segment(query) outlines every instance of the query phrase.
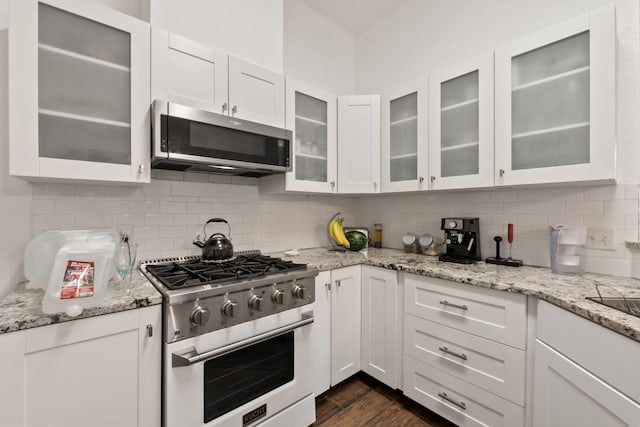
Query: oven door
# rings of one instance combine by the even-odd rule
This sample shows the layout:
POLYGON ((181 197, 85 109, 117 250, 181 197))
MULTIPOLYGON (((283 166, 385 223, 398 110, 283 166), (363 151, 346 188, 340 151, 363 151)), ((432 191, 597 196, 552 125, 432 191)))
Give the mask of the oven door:
POLYGON ((221 426, 239 427, 249 425, 272 424, 271 420, 277 420, 277 425, 298 426, 307 426, 315 422, 315 408, 310 361, 311 333, 313 318, 312 306, 302 307, 177 342, 165 345, 163 415, 164 425, 168 427, 221 426))

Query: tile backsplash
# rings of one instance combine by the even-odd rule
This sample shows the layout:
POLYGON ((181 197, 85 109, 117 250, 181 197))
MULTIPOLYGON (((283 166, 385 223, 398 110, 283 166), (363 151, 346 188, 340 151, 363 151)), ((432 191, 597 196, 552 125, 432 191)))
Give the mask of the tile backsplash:
MULTIPOLYGON (((401 248, 401 236, 407 232, 441 236, 440 219, 446 216, 464 216, 479 217, 481 226, 481 250, 483 258, 495 255, 493 236, 500 235, 506 240, 507 223, 514 223, 515 232, 512 255, 530 265, 549 266, 549 225, 561 224, 614 229, 615 243, 613 251, 587 250, 587 271, 627 276, 631 274, 632 254, 624 245, 624 241, 638 241, 638 185, 581 186, 523 189, 501 189, 345 197, 341 196, 260 194, 254 180, 246 180, 246 185, 214 182, 200 182, 154 179, 152 183, 136 186, 36 183, 32 184, 33 235, 45 230, 127 226, 133 229, 133 239, 141 244, 139 259, 181 255, 198 254, 200 250, 192 245, 193 238, 203 233, 203 224, 212 217, 222 217, 229 221, 235 250, 257 249, 271 251, 327 245, 326 224, 329 217, 339 210, 346 218, 346 225, 371 227, 376 221, 383 224, 383 246, 401 248)), ((211 224, 206 231, 227 233, 225 225, 211 224)), ((502 255, 509 253, 503 242, 502 255)))

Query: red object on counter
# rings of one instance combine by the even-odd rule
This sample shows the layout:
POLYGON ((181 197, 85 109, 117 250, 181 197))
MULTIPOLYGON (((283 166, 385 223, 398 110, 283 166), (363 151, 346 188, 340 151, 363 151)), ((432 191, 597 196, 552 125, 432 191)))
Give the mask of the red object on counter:
POLYGON ((507 239, 509 243, 512 243, 513 241, 513 224, 509 223, 511 224, 508 224, 508 237, 507 239))

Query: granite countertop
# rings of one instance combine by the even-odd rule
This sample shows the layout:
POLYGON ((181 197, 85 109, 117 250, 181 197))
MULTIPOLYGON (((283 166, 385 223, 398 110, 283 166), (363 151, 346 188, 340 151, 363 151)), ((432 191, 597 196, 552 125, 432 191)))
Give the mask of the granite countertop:
MULTIPOLYGON (((628 297, 640 297, 640 280, 636 279, 595 274, 573 275, 554 274, 547 268, 525 266, 517 268, 481 263, 468 265, 440 262, 437 258, 416 254, 408 254, 396 249, 370 249, 360 252, 329 252, 327 248, 302 249, 298 255, 290 256, 281 251, 268 254, 308 265, 323 271, 359 264, 363 264, 448 280, 465 284, 533 296, 551 303, 640 342, 640 318, 622 312, 585 299, 588 296, 597 296, 595 285, 607 285, 599 287, 603 296, 618 296, 617 291, 628 297)), ((116 280, 109 282, 107 296, 100 306, 84 310, 80 316, 71 318, 63 313, 44 314, 41 308, 44 291, 26 289, 24 284, 20 284, 0 302, 0 334, 13 331, 117 312, 162 303, 162 296, 139 271, 135 270, 130 287, 126 288, 116 280)))
POLYGON ((15 289, 0 301, 0 334, 10 332, 74 320, 118 312, 162 303, 162 296, 148 280, 144 277, 140 271, 136 269, 132 276, 131 285, 127 286, 120 283, 118 279, 114 279, 109 282, 107 291, 103 300, 99 306, 84 309, 78 317, 70 317, 63 313, 44 314, 42 310, 42 301, 46 291, 39 289, 27 289, 24 282, 17 285, 15 289))
POLYGON ((600 291, 603 296, 620 296, 616 291, 620 292, 626 297, 640 297, 640 280, 636 279, 596 274, 572 275, 552 274, 549 268, 525 266, 517 268, 487 264, 483 262, 468 265, 440 262, 437 258, 416 254, 407 254, 399 250, 391 249, 369 249, 365 252, 329 252, 326 248, 302 249, 299 255, 289 256, 282 252, 270 254, 301 263, 306 263, 323 271, 358 264, 370 265, 487 288, 533 296, 549 302, 635 340, 640 342, 640 318, 625 313, 586 299, 588 297, 597 296, 595 285, 600 285, 600 291))

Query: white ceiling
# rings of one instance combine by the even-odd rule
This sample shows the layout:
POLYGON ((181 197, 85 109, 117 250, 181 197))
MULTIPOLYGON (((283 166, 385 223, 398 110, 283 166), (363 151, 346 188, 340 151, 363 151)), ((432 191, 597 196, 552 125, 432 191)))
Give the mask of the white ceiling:
POLYGON ((300 0, 315 10, 341 26, 353 34, 356 34, 367 26, 378 20, 393 9, 397 7, 406 0, 300 0))

